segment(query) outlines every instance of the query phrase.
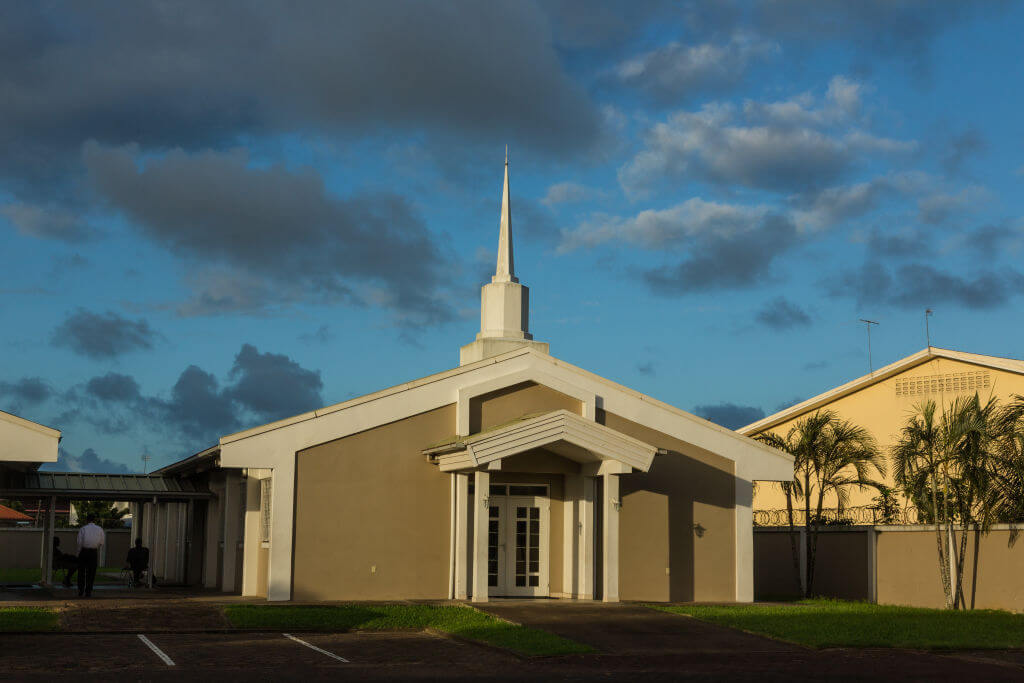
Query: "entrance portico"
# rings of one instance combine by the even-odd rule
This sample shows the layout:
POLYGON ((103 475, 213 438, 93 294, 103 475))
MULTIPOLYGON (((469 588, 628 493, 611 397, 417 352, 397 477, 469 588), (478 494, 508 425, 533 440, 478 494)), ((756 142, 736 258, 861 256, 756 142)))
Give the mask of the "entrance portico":
POLYGON ((450 597, 483 602, 496 595, 520 595, 569 597, 618 601, 620 477, 635 471, 648 472, 659 449, 566 410, 527 417, 503 426, 426 449, 423 453, 444 472, 452 474, 452 537, 450 597), (549 591, 552 552, 561 557, 562 591, 556 595, 549 591), (561 547, 551 547, 550 508, 561 505, 561 547), (561 499, 553 499, 549 486, 540 482, 553 475, 560 478, 561 499))

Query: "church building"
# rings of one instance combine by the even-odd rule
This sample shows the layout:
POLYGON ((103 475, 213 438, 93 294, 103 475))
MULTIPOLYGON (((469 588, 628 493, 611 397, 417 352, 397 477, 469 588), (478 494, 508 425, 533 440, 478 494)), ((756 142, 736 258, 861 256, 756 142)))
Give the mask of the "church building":
POLYGON ((518 280, 514 267, 508 164, 506 158, 496 271, 481 293, 481 326, 475 339, 461 348, 458 367, 337 404, 220 438, 220 444, 158 472, 163 476, 203 478, 215 496, 195 518, 205 531, 208 572, 224 589, 275 600, 470 599, 477 602, 500 596, 663 601, 751 601, 753 597, 752 483, 790 479, 792 458, 754 440, 558 359, 530 333, 528 288, 518 280))

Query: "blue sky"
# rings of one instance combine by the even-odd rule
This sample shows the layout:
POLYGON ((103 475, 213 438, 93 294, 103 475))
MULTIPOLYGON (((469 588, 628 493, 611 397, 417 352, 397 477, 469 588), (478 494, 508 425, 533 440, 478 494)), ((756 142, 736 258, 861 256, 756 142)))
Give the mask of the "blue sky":
POLYGON ((556 356, 733 428, 868 371, 864 318, 880 321, 871 338, 876 367, 924 347, 924 310, 931 307, 934 345, 1020 358, 1024 177, 1022 3, 842 2, 516 2, 503 3, 245 3, 17 4, 0 27, 0 408, 63 429, 61 468, 137 471, 145 452, 161 465, 208 446, 220 435, 450 368, 478 328, 479 288, 494 265, 504 145, 510 146, 517 275, 531 288, 533 332, 556 356))

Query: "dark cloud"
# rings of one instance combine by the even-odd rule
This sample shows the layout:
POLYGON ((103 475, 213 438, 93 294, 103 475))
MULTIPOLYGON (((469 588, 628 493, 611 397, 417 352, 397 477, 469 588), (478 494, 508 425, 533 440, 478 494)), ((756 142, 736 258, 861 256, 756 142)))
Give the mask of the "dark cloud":
POLYGON ((996 257, 1006 247, 1015 243, 1018 247, 1024 240, 1024 230, 1005 222, 984 225, 964 235, 964 245, 981 256, 992 259, 996 257))
POLYGON ((985 151, 987 147, 987 143, 983 135, 978 130, 970 129, 953 137, 950 141, 947 149, 941 160, 944 170, 949 174, 955 174, 961 172, 966 162, 985 151))
POLYGON ((780 296, 766 303, 756 315, 756 320, 763 325, 777 331, 787 330, 796 327, 811 325, 811 318, 802 308, 784 297, 780 296))
POLYGON ((73 455, 61 447, 58 451, 58 460, 53 463, 45 463, 39 468, 44 471, 126 474, 134 473, 125 464, 100 457, 93 448, 86 448, 79 457, 73 455))
POLYGON ((855 298, 860 304, 884 304, 900 308, 913 308, 942 305, 981 309, 997 308, 1007 304, 1024 286, 1024 275, 1012 269, 983 271, 966 276, 942 271, 930 265, 921 263, 907 263, 891 269, 876 261, 867 261, 860 269, 843 272, 836 281, 827 284, 831 296, 855 298))
POLYGON ((1003 2, 963 3, 959 2, 935 3, 930 0, 860 0, 856 2, 841 0, 768 0, 758 5, 748 16, 760 32, 777 38, 800 40, 822 45, 852 44, 866 56, 896 57, 920 74, 927 71, 931 45, 938 35, 976 15, 1007 4, 1003 2))
POLYGON ((643 375, 652 376, 654 375, 656 371, 654 363, 651 361, 647 361, 642 363, 638 363, 636 367, 637 372, 643 375))
POLYGON ((693 411, 698 416, 732 430, 734 430, 761 419, 766 416, 762 408, 751 406, 743 406, 727 402, 721 404, 711 405, 696 405, 693 411))
POLYGON ((34 180, 65 177, 76 164, 72 154, 89 138, 110 146, 137 142, 144 148, 224 146, 243 136, 317 129, 327 132, 395 126, 414 131, 457 131, 468 138, 491 139, 496 133, 545 154, 567 153, 588 146, 598 133, 598 114, 582 89, 567 77, 552 41, 549 18, 531 2, 483 3, 468 1, 366 3, 304 2, 300 10, 285 1, 252 3, 235 0, 211 3, 194 0, 167 5, 159 2, 95 2, 86 7, 73 2, 18 3, 6 9, 0 32, 0 65, 4 86, 4 105, 0 110, 0 171, 26 195, 52 196, 53 188, 31 190, 34 180))
POLYGON ((812 371, 816 370, 823 369, 830 366, 830 361, 826 360, 820 360, 818 361, 810 361, 803 364, 802 369, 806 371, 812 371))
POLYGON ((256 312, 297 301, 372 301, 428 324, 449 319, 450 311, 437 292, 444 283, 446 258, 415 211, 402 197, 386 194, 339 198, 327 193, 322 178, 312 170, 292 172, 282 166, 252 168, 244 152, 188 154, 179 150, 140 166, 131 149, 110 149, 92 143, 85 148, 85 162, 95 189, 110 207, 122 212, 143 234, 192 263, 204 264, 209 270, 188 280, 196 294, 180 311, 186 314, 207 314, 233 310, 256 312))
POLYGON ((722 235, 716 234, 704 235, 695 240, 690 252, 681 262, 644 272, 641 276, 655 292, 666 295, 674 295, 719 289, 735 289, 748 287, 767 281, 774 275, 776 259, 798 243, 796 227, 785 217, 769 215, 752 231, 722 235))
POLYGON ((83 385, 70 390, 60 397, 68 407, 62 417, 62 423, 82 419, 107 434, 122 434, 142 426, 166 434, 170 440, 192 449, 249 425, 264 423, 321 407, 323 383, 319 372, 304 368, 286 355, 261 352, 252 345, 243 343, 223 384, 215 374, 193 364, 182 371, 167 395, 149 395, 143 392, 137 380, 132 376, 113 372, 92 378, 83 385))
POLYGON ((0 381, 0 395, 6 398, 11 406, 19 406, 23 404, 39 404, 50 398, 54 392, 50 385, 40 377, 25 377, 12 382, 0 381))
POLYGON ((214 441, 221 435, 235 431, 240 427, 240 421, 229 395, 220 389, 217 377, 192 364, 182 372, 171 391, 171 400, 147 399, 151 413, 165 418, 171 426, 176 427, 184 436, 202 443, 214 441))
POLYGON ((930 255, 934 250, 934 237, 921 230, 910 230, 898 232, 880 230, 876 228, 869 235, 867 246, 869 258, 882 260, 912 258, 920 258, 930 255))
POLYGON ((145 320, 130 320, 114 312, 96 313, 80 309, 67 317, 53 332, 52 342, 55 346, 68 348, 77 354, 94 359, 108 359, 131 351, 151 348, 158 335, 145 320))
POLYGON ((328 325, 324 324, 319 326, 315 331, 301 334, 298 337, 299 341, 309 344, 318 344, 325 345, 334 340, 335 336, 328 325))
POLYGON ((234 382, 224 393, 262 421, 271 421, 322 407, 323 401, 321 394, 323 383, 319 371, 307 370, 284 354, 261 353, 252 345, 244 344, 236 357, 228 377, 234 382))
POLYGON ((591 0, 546 0, 539 5, 550 17, 556 41, 560 46, 570 49, 584 49, 605 48, 619 46, 636 37, 653 21, 660 23, 679 17, 679 5, 673 0, 650 0, 640 3, 629 0, 608 0, 598 3, 591 0))
POLYGON ((111 372, 105 375, 92 378, 85 384, 85 390, 87 394, 99 400, 123 403, 137 400, 141 397, 140 386, 132 376, 111 372))

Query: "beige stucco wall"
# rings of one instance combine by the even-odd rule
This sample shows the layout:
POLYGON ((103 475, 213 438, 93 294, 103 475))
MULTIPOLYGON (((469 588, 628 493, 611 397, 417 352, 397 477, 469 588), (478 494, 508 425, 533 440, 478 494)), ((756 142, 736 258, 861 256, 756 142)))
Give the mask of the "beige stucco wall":
POLYGON ((526 382, 470 400, 470 433, 476 433, 508 422, 528 414, 548 412, 563 409, 582 415, 581 401, 544 386, 531 382, 526 382))
POLYGON ((619 594, 623 600, 687 601, 733 600, 736 594, 735 555, 734 485, 733 462, 611 413, 598 411, 598 421, 623 433, 671 452, 656 457, 650 472, 621 475, 619 594))
MULTIPOLYGON (((835 401, 822 408, 834 410, 842 417, 868 429, 874 436, 883 452, 887 453, 898 437, 899 431, 913 412, 916 404, 930 398, 940 407, 948 404, 958 396, 970 396, 973 392, 956 394, 945 392, 923 395, 896 396, 896 382, 952 373, 983 371, 989 373, 990 387, 978 392, 984 401, 990 394, 1002 400, 1013 394, 1024 394, 1024 375, 1017 374, 943 358, 935 358, 835 401)), ((754 500, 754 509, 785 509, 785 499, 778 485, 766 482, 758 485, 754 500)), ((872 490, 859 491, 855 489, 850 492, 850 506, 869 505, 877 493, 872 490)), ((799 420, 805 418, 806 414, 791 419, 770 430, 782 436, 799 420)), ((890 487, 895 486, 890 466, 884 481, 890 487)), ((826 507, 835 506, 834 498, 826 498, 826 507)))
POLYGON ((450 479, 424 458, 421 449, 454 434, 455 406, 451 405, 301 451, 296 456, 296 476, 293 596, 295 600, 390 599, 446 598, 449 576, 450 479))
MULTIPOLYGON (((878 599, 879 603, 935 607, 943 607, 944 600, 938 566, 936 537, 932 528, 912 531, 881 531, 878 536, 878 599)), ((982 537, 979 556, 979 571, 975 607, 1024 611, 1024 541, 1008 547, 1009 530, 998 529, 982 537)), ((964 573, 964 589, 966 597, 970 602, 973 573, 973 533, 969 538, 967 564, 964 573)))
MULTIPOLYGON (((421 449, 455 434, 455 406, 451 405, 301 451, 297 455, 293 590, 294 600, 395 599, 442 598, 447 595, 449 571, 450 478, 425 460, 421 449)), ((657 457, 650 473, 621 476, 620 595, 623 599, 670 600, 732 600, 735 595, 735 560, 734 485, 732 462, 602 410, 597 417, 605 425, 674 453, 657 457)), ((547 483, 550 487, 549 583, 552 594, 562 593, 564 474, 580 472, 577 464, 541 449, 509 458, 492 475, 492 482, 547 483)), ((580 401, 543 386, 528 382, 472 400, 470 425, 474 433, 525 415, 560 409, 581 413, 580 401)))
MULTIPOLYGON (((40 568, 41 550, 43 539, 43 529, 28 527, 0 528, 0 568, 40 568)), ((106 555, 107 566, 121 566, 132 542, 131 529, 105 529, 107 550, 106 555)), ((77 540, 78 529, 56 529, 53 534, 60 539, 60 550, 66 554, 78 555, 77 540)))

